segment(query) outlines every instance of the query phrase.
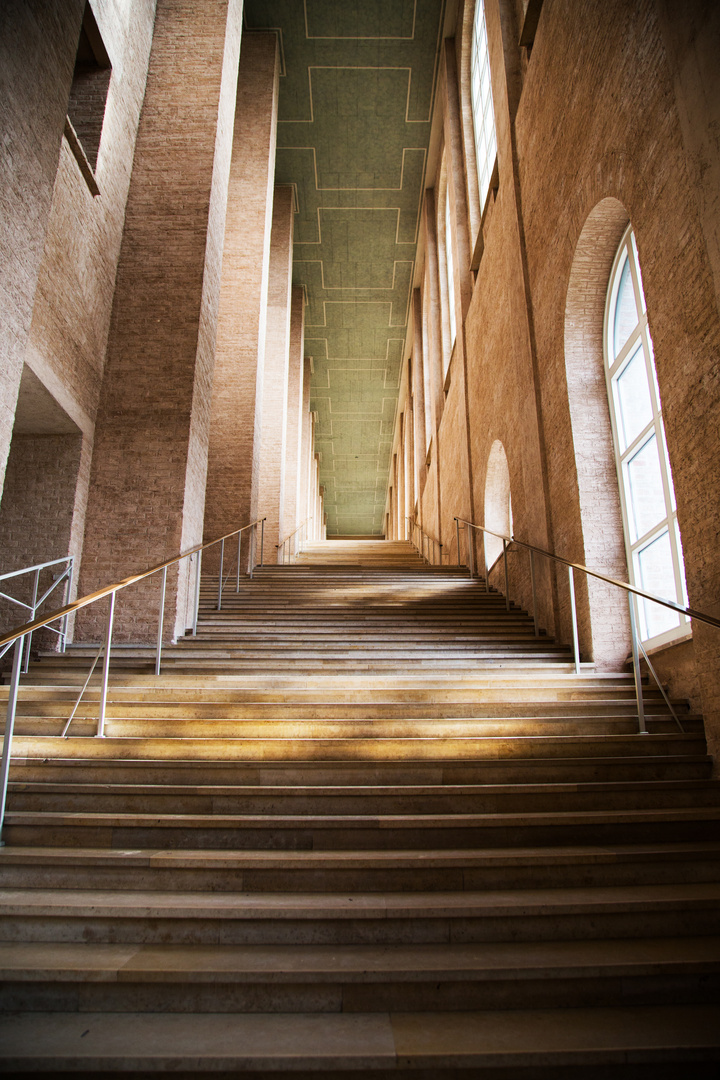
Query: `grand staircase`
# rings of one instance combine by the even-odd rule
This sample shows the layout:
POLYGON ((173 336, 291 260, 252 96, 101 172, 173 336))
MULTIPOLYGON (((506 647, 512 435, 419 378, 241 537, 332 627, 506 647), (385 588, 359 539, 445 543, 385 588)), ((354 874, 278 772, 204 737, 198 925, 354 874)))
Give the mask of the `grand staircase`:
POLYGON ((4 848, 0 849, 0 1063, 6 1075, 149 1075, 273 1077, 485 1077, 490 1078, 717 1077, 720 1053, 720 788, 711 775, 701 719, 676 702, 682 731, 659 695, 646 689, 647 735, 637 734, 633 684, 625 673, 575 672, 566 648, 534 632, 532 620, 457 568, 428 567, 405 542, 324 543, 310 546, 293 566, 265 566, 217 601, 217 581, 204 580, 198 634, 166 649, 158 679, 148 649, 120 648, 114 652, 105 739, 95 738, 99 688, 94 679, 65 739, 59 738, 96 650, 78 646, 35 662, 20 691, 4 848))

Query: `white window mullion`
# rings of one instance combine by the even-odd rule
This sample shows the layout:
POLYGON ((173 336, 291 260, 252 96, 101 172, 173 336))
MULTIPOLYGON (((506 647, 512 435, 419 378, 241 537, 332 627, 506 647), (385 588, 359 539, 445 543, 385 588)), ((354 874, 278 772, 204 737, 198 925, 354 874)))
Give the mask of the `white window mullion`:
MULTIPOLYGON (((609 282, 605 322, 605 364, 612 429, 617 461, 622 513, 631 583, 682 604, 687 603, 680 537, 668 454, 637 250, 632 230, 628 229, 619 247, 609 282)), ((688 619, 650 602, 639 601, 641 636, 653 646, 687 634, 688 619)))

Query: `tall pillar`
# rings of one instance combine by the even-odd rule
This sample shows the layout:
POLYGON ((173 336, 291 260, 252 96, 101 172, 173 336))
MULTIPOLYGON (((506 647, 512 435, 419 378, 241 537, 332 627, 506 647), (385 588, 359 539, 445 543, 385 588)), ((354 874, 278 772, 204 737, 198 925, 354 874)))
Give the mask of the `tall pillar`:
POLYGON ((257 517, 262 413, 263 371, 265 351, 267 298, 274 181, 279 65, 276 34, 246 31, 242 41, 226 227, 212 405, 204 534, 207 541, 250 522, 257 517))
POLYGON ((422 307, 421 290, 417 287, 413 292, 413 347, 411 373, 411 389, 413 406, 414 450, 414 483, 415 497, 418 508, 418 519, 422 521, 422 496, 425 484, 427 451, 425 391, 422 321, 422 307))
MULTIPOLYGON (((201 540, 215 343, 242 16, 242 0, 217 0, 201 6, 188 0, 158 0, 146 91, 137 136, 103 382, 97 420, 80 587, 86 592, 178 553, 201 540)), ((121 640, 153 640, 160 584, 157 576, 122 593, 116 611, 116 637, 121 640)), ((182 633, 191 617, 188 590, 191 580, 187 562, 169 572, 166 623, 169 633, 182 633)), ((83 636, 98 637, 103 613, 92 607, 78 620, 83 636)))
POLYGON ((284 499, 284 460, 286 435, 292 276, 293 216, 293 189, 289 186, 275 187, 272 217, 263 385, 258 494, 258 511, 266 517, 265 536, 269 561, 274 560, 273 553, 285 535, 283 507, 284 499))
POLYGON ((10 444, 27 338, 29 333, 38 274, 43 253, 84 6, 83 0, 64 0, 63 4, 31 3, 26 0, 4 0, 0 7, 0 122, 4 139, 0 163, 0 306, 3 314, 0 323, 0 491, 2 486, 10 444))
POLYGON ((295 285, 292 289, 289 369, 287 392, 287 419, 285 453, 284 526, 286 535, 300 527, 304 519, 300 499, 300 480, 301 470, 304 345, 304 288, 295 285))
POLYGON ((312 371, 312 363, 311 358, 305 357, 303 363, 301 413, 300 456, 298 493, 299 519, 307 521, 306 537, 311 538, 311 528, 309 496, 310 488, 310 471, 312 428, 312 420, 309 409, 312 371))

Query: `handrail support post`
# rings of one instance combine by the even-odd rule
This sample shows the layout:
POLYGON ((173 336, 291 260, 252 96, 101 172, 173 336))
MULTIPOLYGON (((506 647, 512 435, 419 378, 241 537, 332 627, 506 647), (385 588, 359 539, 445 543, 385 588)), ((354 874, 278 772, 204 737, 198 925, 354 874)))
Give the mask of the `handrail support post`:
POLYGON ((17 639, 14 655, 11 681, 9 690, 2 758, 0 765, 0 846, 5 846, 2 837, 6 804, 12 741, 16 712, 19 682, 25 644, 25 635, 17 639))
MULTIPOLYGON (((66 579, 65 600, 65 604, 69 604, 72 593, 74 566, 74 557, 70 556, 69 563, 66 579)), ((65 654, 68 630, 69 614, 66 614, 63 619, 63 625, 61 641, 61 652, 65 654)))
POLYGON ((646 723, 642 690, 642 674, 640 666, 635 601, 633 595, 629 593, 628 598, 629 604, 632 656, 634 678, 638 719, 638 729, 640 734, 648 734, 646 723))
POLYGON ((163 568, 158 623, 158 627, 155 670, 155 676, 160 676, 162 645, 164 614, 166 593, 167 573, 167 566, 163 568))
POLYGON ((507 555, 507 543, 504 537, 502 541, 503 547, 504 577, 505 585, 505 590, 506 610, 510 612, 509 581, 507 555))
POLYGON ((221 612, 222 604, 222 591, 223 581, 224 559, 224 551, 225 541, 223 537, 221 541, 220 552, 220 563, 218 585, 218 595, 217 610, 221 612))
POLYGON ((195 591, 194 616, 193 621, 193 636, 197 636, 197 629, 200 599, 201 571, 202 551, 197 551, 195 591))
POLYGON ((577 614, 574 581, 574 574, 573 567, 569 566, 568 571, 571 613, 573 644, 574 666, 576 675, 580 675, 579 639, 578 634, 577 614))
POLYGON ((533 613, 534 631, 534 635, 537 639, 539 633, 537 611, 536 586, 534 557, 534 553, 531 548, 529 552, 530 562, 530 569, 533 613))
POLYGON ((100 701, 97 731, 97 737, 104 737, 105 720, 109 675, 111 649, 116 593, 114 589, 109 595, 109 608, 106 633, 100 701))

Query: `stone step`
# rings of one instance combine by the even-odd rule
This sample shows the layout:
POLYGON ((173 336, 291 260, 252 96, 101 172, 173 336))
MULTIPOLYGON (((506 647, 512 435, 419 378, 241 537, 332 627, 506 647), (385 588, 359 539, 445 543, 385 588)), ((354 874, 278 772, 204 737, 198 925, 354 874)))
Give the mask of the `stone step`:
POLYGON ((60 1013, 44 1015, 39 1030, 37 1013, 19 1013, 0 1019, 0 1038, 5 1048, 5 1067, 12 1073, 119 1076, 159 1071, 192 1076, 236 1073, 249 1080, 270 1076, 305 1079, 317 1075, 340 1077, 371 1075, 380 1080, 410 1072, 420 1080, 450 1080, 462 1075, 513 1078, 526 1075, 534 1080, 550 1080, 564 1075, 595 1080, 610 1074, 627 1077, 687 1078, 691 1069, 693 1080, 715 1080, 720 1054, 717 1035, 720 1013, 717 1005, 688 1005, 553 1009, 450 1012, 325 1014, 281 1013, 228 1014, 60 1013))
POLYGON ((689 841, 685 843, 627 844, 530 848, 499 848, 448 850, 427 848, 421 851, 301 851, 239 850, 235 851, 89 848, 8 846, 0 849, 0 881, 4 888, 102 889, 107 890, 206 892, 409 892, 413 893, 542 888, 573 888, 705 882, 720 880, 720 842, 689 841))
POLYGON ((608 1007, 616 1004, 619 996, 632 999, 634 1005, 708 1004, 720 1002, 720 937, 670 939, 421 945, 387 947, 368 945, 291 945, 201 946, 0 943, 0 1011, 47 1012, 74 1010, 81 1012, 215 1013, 300 1013, 465 1012, 471 1009, 506 1009, 608 1007))
MULTIPOLYGON (((187 707, 164 711, 159 708, 130 710, 109 704, 104 735, 115 738, 234 739, 327 739, 370 738, 375 739, 467 737, 513 737, 635 735, 638 731, 638 719, 628 710, 618 715, 600 712, 597 716, 586 713, 576 716, 552 715, 512 719, 495 717, 457 718, 368 718, 369 709, 362 710, 366 719, 357 720, 350 709, 347 719, 337 715, 344 710, 326 710, 333 718, 321 718, 322 709, 277 706, 253 709, 237 707, 233 709, 204 710, 187 707), (296 715, 305 712, 307 717, 296 715)), ((23 712, 15 722, 15 736, 34 737, 61 736, 71 709, 66 708, 57 716, 35 715, 23 712)), ((98 705, 81 708, 72 720, 68 738, 87 737, 96 734, 98 705)), ((653 734, 675 734, 679 729, 674 718, 646 713, 646 727, 653 734)), ((701 735, 703 731, 701 720, 683 718, 683 733, 701 735)), ((416 711, 400 709, 399 713, 416 711)))
POLYGON ((564 758, 656 755, 662 752, 704 754, 706 749, 704 734, 654 734, 643 735, 627 734, 507 737, 490 736, 397 738, 340 738, 246 739, 229 737, 221 740, 163 737, 112 738, 72 737, 61 739, 50 736, 18 736, 13 740, 14 758, 37 757, 147 758, 224 759, 238 761, 352 761, 363 762, 412 760, 430 762, 473 761, 484 758, 515 757, 564 758))
POLYGON ((69 811, 7 811, 3 835, 7 843, 25 846, 74 846, 144 848, 192 846, 199 849, 348 850, 421 850, 426 847, 462 849, 515 846, 693 841, 720 839, 720 806, 694 806, 689 798, 683 806, 643 809, 562 810, 505 812, 359 814, 281 813, 190 813, 69 811))
POLYGON ((579 784, 407 785, 398 791, 394 786, 368 785, 334 787, 225 785, 204 786, 198 783, 192 785, 64 784, 50 781, 44 782, 10 781, 7 804, 9 812, 96 813, 187 815, 357 815, 461 815, 518 813, 585 810, 661 809, 717 806, 720 802, 720 781, 708 780, 684 781, 662 780, 579 784))
POLYGON ((100 783, 117 782, 144 784, 267 785, 349 786, 382 784, 397 787, 426 784, 567 783, 676 779, 709 779, 713 760, 706 754, 668 755, 593 757, 488 759, 464 762, 382 761, 367 762, 277 761, 241 762, 207 758, 199 760, 77 757, 14 757, 11 774, 13 781, 100 783))
POLYGON ((178 945, 291 944, 431 944, 487 942, 525 942, 619 938, 693 937, 720 934, 720 882, 624 886, 431 893, 203 893, 83 890, 6 889, 0 897, 0 941, 174 944, 178 945))

